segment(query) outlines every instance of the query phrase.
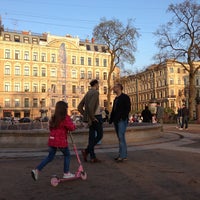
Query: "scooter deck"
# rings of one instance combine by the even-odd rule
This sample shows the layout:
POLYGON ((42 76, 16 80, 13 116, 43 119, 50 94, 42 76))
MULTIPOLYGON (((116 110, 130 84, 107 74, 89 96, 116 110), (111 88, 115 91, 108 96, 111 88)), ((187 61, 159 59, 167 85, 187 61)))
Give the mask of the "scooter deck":
POLYGON ((62 182, 75 180, 78 179, 86 180, 87 179, 87 175, 85 172, 83 176, 77 176, 69 178, 59 178, 58 176, 54 175, 51 179, 51 184, 52 186, 56 186, 60 183, 62 182))

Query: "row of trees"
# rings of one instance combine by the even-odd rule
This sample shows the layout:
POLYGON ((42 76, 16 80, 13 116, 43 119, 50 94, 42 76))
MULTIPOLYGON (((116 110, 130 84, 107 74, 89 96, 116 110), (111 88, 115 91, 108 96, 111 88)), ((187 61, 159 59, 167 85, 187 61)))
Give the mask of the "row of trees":
MULTIPOLYGON (((159 65, 167 59, 172 59, 176 62, 181 64, 184 69, 188 72, 189 78, 189 105, 190 117, 192 117, 195 106, 196 91, 195 82, 195 76, 200 66, 195 67, 195 62, 200 60, 200 5, 194 0, 185 0, 184 2, 177 4, 170 4, 166 12, 172 13, 172 18, 168 23, 161 25, 155 33, 158 39, 156 44, 158 48, 158 52, 155 56, 155 61, 159 65)), ((116 66, 117 67, 123 68, 125 62, 128 63, 133 64, 135 60, 134 54, 136 50, 136 44, 139 37, 139 33, 133 24, 133 20, 129 19, 126 25, 122 23, 117 19, 107 20, 106 18, 102 18, 99 24, 95 26, 93 32, 93 36, 97 42, 102 43, 107 45, 107 50, 111 56, 111 60, 109 73, 108 78, 108 89, 107 99, 110 103, 111 89, 111 76, 116 66)), ((108 109, 110 109, 110 104, 108 104, 108 109)))

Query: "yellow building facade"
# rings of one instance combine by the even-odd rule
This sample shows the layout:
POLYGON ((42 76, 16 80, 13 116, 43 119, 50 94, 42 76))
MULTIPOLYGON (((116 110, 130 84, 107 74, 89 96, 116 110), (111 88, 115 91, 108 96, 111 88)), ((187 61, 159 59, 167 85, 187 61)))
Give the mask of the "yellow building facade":
MULTIPOLYGON (((160 102, 164 108, 170 108, 176 112, 179 106, 180 108, 184 102, 188 107, 189 83, 189 77, 188 73, 181 65, 171 60, 168 60, 162 64, 158 65, 151 65, 145 70, 139 73, 125 77, 122 77, 121 81, 123 82, 125 92, 130 96, 132 104, 132 113, 140 112, 144 109, 145 105, 150 105, 151 103, 160 102)), ((197 97, 200 97, 200 70, 196 75, 196 91, 197 97)), ((196 62, 196 66, 199 66, 200 62, 196 62)))
MULTIPOLYGON (((77 106, 81 99, 88 90, 90 81, 95 78, 99 80, 100 84, 100 106, 105 107, 107 104, 107 90, 108 92, 107 82, 110 60, 110 54, 106 50, 106 45, 96 44, 94 40, 95 39, 82 41, 78 37, 74 37, 67 35, 64 37, 52 35, 45 33, 41 34, 37 34, 25 31, 20 31, 4 30, 1 25, 0 36, 0 66, 1 70, 0 77, 0 117, 12 116, 20 118, 23 117, 29 117, 34 120, 37 117, 46 116, 50 117, 54 111, 55 103, 60 100, 67 100, 69 107, 69 114, 76 113, 77 111, 77 106)), ((120 72, 117 67, 113 74, 112 81, 119 78, 120 72)), ((110 97, 113 101, 114 96, 110 97)))

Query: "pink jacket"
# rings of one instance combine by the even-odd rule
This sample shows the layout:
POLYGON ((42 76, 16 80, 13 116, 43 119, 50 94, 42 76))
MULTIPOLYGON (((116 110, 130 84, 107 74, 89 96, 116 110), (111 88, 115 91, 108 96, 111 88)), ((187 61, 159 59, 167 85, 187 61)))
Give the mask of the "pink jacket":
POLYGON ((75 126, 68 115, 67 115, 65 119, 66 120, 63 120, 57 128, 54 128, 50 129, 50 133, 48 141, 48 146, 56 147, 60 147, 65 148, 63 147, 68 147, 68 143, 67 136, 68 131, 72 131, 75 130, 76 127, 75 126))

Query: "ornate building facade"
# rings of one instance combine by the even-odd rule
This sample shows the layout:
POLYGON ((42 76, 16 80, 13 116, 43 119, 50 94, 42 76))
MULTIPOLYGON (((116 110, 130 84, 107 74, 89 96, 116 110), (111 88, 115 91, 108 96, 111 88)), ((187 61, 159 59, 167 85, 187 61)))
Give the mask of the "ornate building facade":
MULTIPOLYGON (((0 76, 0 117, 11 116, 20 118, 23 117, 29 117, 33 119, 42 116, 49 116, 53 113, 56 102, 60 100, 67 100, 69 107, 69 114, 76 112, 77 106, 81 99, 88 90, 90 81, 95 78, 99 80, 100 84, 100 106, 105 107, 107 103, 107 82, 110 60, 110 54, 106 52, 104 45, 98 44, 95 43, 94 39, 82 41, 78 37, 74 37, 67 35, 64 37, 52 35, 46 33, 40 34, 24 31, 19 31, 5 30, 1 24, 0 33, 0 67, 1 71, 0 76)), ((117 67, 113 74, 112 81, 119 78, 120 72, 117 67)))
MULTIPOLYGON (((155 102, 160 102, 163 107, 172 109, 176 112, 178 107, 182 106, 184 101, 188 106, 188 96, 189 92, 188 90, 189 80, 188 73, 181 65, 170 60, 168 60, 161 65, 151 65, 145 70, 137 74, 132 75, 122 78, 121 80, 124 86, 126 93, 130 96, 132 104, 132 112, 139 112, 144 109, 145 105, 148 105, 155 102)), ((196 83, 197 97, 200 97, 200 72, 198 72, 196 76, 196 83)), ((197 62, 196 65, 199 66, 200 62, 197 62)))

